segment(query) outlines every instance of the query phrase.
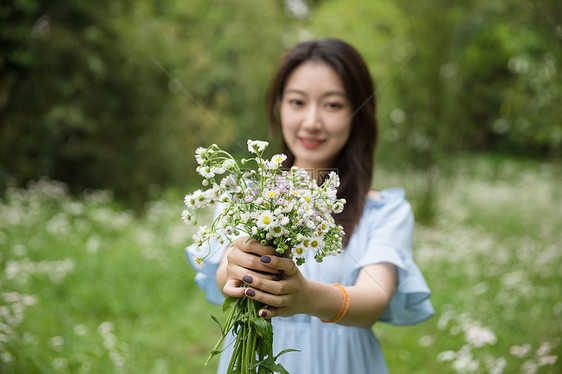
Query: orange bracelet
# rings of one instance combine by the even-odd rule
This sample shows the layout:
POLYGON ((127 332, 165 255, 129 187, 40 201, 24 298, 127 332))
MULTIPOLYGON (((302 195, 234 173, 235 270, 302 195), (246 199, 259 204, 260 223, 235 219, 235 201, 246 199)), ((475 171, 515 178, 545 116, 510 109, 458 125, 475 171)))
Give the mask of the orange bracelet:
POLYGON ((334 323, 340 320, 346 313, 348 309, 349 305, 349 295, 346 289, 338 283, 335 283, 331 285, 339 288, 342 294, 342 304, 337 315, 333 319, 328 321, 320 319, 322 321, 320 322, 329 323, 334 323))

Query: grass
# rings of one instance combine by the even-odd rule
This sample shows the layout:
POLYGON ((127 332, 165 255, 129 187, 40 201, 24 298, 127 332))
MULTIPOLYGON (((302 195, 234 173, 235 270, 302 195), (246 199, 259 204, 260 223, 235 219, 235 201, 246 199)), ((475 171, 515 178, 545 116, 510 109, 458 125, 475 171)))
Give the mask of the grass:
MULTIPOLYGON (((0 373, 215 373, 217 360, 207 367, 201 366, 220 333, 208 314, 221 315, 218 307, 208 304, 193 280, 195 274, 188 264, 182 249, 190 243, 193 230, 180 221, 182 196, 151 202, 141 218, 119 207, 108 192, 93 192, 77 198, 67 194, 63 184, 41 180, 26 189, 10 189, 0 203, 0 373)), ((416 226, 415 254, 433 292, 432 300, 438 315, 424 323, 411 327, 397 327, 381 324, 374 326, 392 373, 562 373, 562 281, 562 203, 559 166, 531 161, 469 156, 451 162, 447 170, 433 170, 431 174, 377 168, 377 188, 404 186, 416 214, 425 222, 416 226)))

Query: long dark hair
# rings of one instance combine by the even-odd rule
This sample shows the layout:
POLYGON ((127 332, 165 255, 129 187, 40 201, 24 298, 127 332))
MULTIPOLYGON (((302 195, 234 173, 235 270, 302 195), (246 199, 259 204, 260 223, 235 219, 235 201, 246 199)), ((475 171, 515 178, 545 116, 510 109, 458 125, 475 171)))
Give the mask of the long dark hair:
MULTIPOLYGON (((334 39, 302 42, 286 53, 268 91, 266 102, 266 106, 272 137, 280 126, 279 106, 287 80, 293 71, 301 64, 308 61, 322 62, 327 64, 334 69, 342 81, 352 109, 351 133, 348 141, 337 157, 334 168, 338 169, 341 182, 338 192, 338 197, 346 199, 347 203, 343 212, 335 216, 336 222, 344 227, 346 235, 343 243, 347 244, 363 212, 366 197, 370 189, 373 174, 374 162, 374 155, 377 139, 377 123, 375 115, 375 104, 374 85, 368 69, 361 55, 350 45, 340 40, 334 39)), ((294 156, 283 138, 282 142, 283 152, 287 155, 286 166, 290 167, 294 162, 294 156)))

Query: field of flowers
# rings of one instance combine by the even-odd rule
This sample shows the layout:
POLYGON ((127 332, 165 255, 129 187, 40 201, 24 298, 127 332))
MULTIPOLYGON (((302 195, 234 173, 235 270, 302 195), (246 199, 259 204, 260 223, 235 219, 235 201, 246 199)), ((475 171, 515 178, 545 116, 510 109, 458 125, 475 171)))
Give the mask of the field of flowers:
MULTIPOLYGON (((120 208, 108 192, 93 191, 77 197, 68 194, 64 184, 43 180, 30 185, 27 189, 9 189, 0 201, 0 373, 215 373, 216 361, 207 367, 201 366, 220 333, 208 314, 223 318, 218 307, 209 305, 193 281, 194 273, 186 261, 183 249, 190 242, 194 229, 182 223, 183 195, 170 193, 160 200, 148 203, 142 217, 120 208)), ((392 373, 561 373, 562 369, 562 172, 560 165, 477 157, 453 161, 447 170, 433 171, 429 190, 427 174, 377 169, 376 188, 400 185, 405 188, 416 214, 430 203, 434 216, 431 224, 416 225, 415 254, 433 292, 432 300, 438 315, 415 327, 375 326, 392 373)))

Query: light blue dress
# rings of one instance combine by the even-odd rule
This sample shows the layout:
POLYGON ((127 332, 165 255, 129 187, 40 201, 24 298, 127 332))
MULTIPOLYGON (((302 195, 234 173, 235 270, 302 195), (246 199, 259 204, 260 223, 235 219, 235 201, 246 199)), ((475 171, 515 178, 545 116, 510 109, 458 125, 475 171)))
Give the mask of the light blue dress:
MULTIPOLYGON (((380 191, 381 201, 368 197, 363 215, 342 255, 326 257, 322 263, 317 263, 311 255, 300 268, 304 277, 327 283, 339 283, 344 286, 354 285, 362 266, 383 262, 392 263, 398 267, 399 283, 396 293, 379 320, 396 325, 409 325, 422 322, 435 313, 429 300, 430 291, 421 272, 413 260, 412 243, 414 220, 410 205, 404 198, 404 191, 398 187, 380 191)), ((370 328, 349 327, 331 323, 322 323, 318 318, 302 314, 289 317, 273 317, 274 337, 274 354, 289 348, 301 350, 283 355, 278 360, 291 374, 335 374, 348 373, 359 374, 370 373, 383 374, 388 372, 379 342, 370 328)), ((195 279, 200 288, 204 290, 209 301, 216 304, 222 304, 223 296, 216 284, 215 274, 225 246, 216 246, 195 279)), ((222 353, 218 373, 225 374, 232 351, 231 346, 222 353)), ((193 261, 193 246, 187 248, 188 257, 195 268, 193 261)))

